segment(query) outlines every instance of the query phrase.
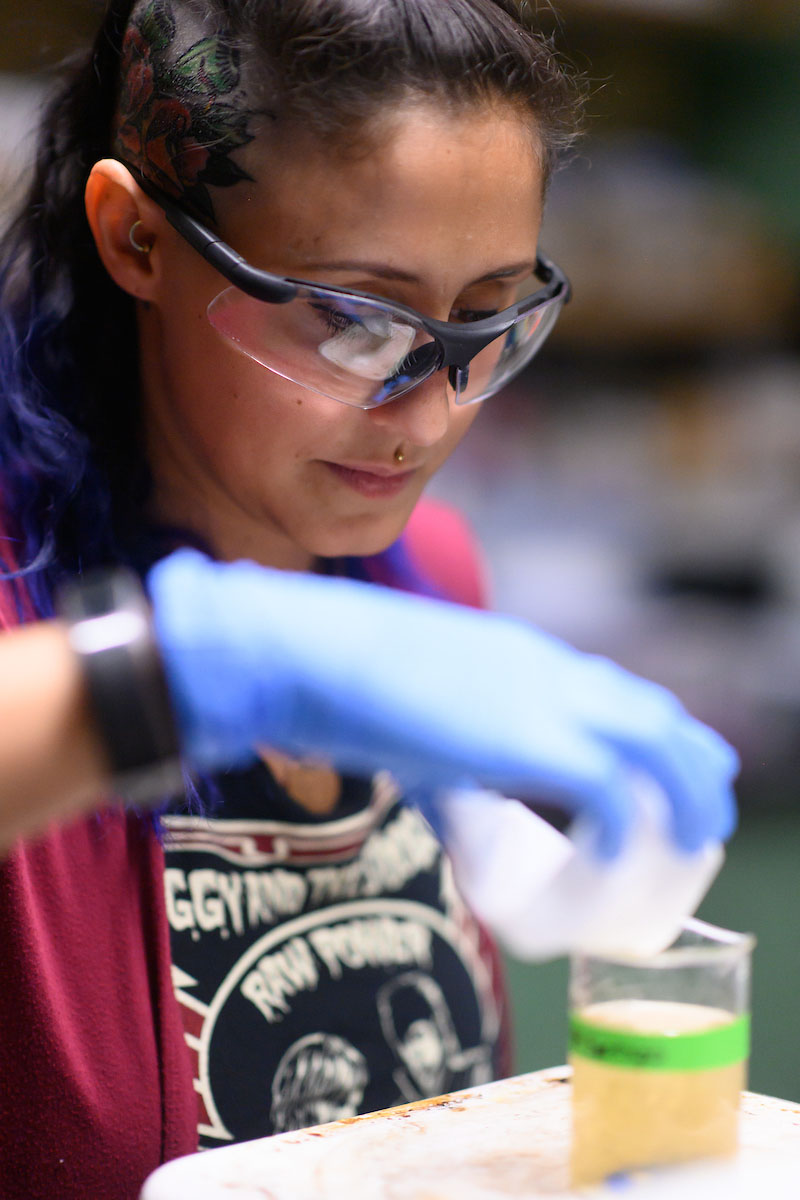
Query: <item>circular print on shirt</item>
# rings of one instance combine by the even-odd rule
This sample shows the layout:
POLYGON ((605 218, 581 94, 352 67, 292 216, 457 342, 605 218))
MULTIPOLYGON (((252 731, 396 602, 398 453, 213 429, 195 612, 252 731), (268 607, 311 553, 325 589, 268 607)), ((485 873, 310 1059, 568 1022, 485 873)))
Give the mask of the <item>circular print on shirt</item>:
POLYGON ((492 1057, 498 1030, 498 1015, 489 980, 473 939, 443 913, 415 901, 383 899, 355 901, 297 917, 259 938, 233 966, 210 1005, 199 1040, 200 1105, 206 1108, 200 1129, 213 1144, 257 1137, 338 1119, 483 1083, 492 1078, 492 1057))

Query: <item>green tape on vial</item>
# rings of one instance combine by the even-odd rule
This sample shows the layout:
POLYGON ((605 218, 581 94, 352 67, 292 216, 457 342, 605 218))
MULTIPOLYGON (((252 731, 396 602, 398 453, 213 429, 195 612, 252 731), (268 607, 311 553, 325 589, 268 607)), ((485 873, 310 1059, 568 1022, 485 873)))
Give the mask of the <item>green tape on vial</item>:
POLYGON ((740 1016, 718 1027, 698 1032, 669 1034, 646 1034, 605 1027, 585 1021, 573 1013, 569 1022, 569 1054, 614 1066, 649 1071, 698 1071, 720 1068, 744 1061, 749 1055, 750 1024, 748 1015, 740 1016))

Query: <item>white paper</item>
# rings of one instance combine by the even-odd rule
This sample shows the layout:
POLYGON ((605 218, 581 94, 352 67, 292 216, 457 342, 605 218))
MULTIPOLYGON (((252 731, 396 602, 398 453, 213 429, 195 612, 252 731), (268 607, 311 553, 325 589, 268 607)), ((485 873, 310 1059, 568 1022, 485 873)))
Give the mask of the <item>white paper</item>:
POLYGON ((447 845, 459 889, 476 916, 489 928, 505 948, 518 958, 538 960, 579 952, 605 955, 648 956, 664 950, 678 935, 686 918, 694 913, 724 860, 722 845, 710 844, 692 855, 676 847, 666 829, 666 801, 652 783, 636 779, 637 818, 620 854, 610 862, 600 861, 591 853, 589 832, 577 826, 567 838, 519 802, 483 792, 449 792, 443 799, 447 845))

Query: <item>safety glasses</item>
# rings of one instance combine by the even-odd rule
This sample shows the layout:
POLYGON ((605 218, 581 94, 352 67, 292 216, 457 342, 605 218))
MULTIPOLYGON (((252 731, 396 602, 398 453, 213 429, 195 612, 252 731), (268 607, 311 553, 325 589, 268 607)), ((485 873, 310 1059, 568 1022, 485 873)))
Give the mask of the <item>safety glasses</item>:
POLYGON ((530 276, 513 286, 513 302, 498 311, 481 302, 479 294, 460 310, 461 320, 437 321, 403 305, 366 293, 277 275, 253 267, 219 237, 136 174, 143 189, 160 206, 176 231, 232 285, 220 292, 207 307, 209 323, 243 353, 271 371, 303 387, 360 409, 370 409, 399 398, 440 370, 447 370, 449 394, 459 404, 479 403, 497 392, 525 367, 541 347, 570 295, 569 281, 554 263, 540 255, 530 276))

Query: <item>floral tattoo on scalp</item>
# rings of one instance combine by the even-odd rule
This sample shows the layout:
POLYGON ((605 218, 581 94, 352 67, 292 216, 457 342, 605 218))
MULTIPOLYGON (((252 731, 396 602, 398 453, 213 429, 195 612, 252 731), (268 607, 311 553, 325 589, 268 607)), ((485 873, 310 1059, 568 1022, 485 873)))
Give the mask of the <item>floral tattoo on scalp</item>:
POLYGON ((148 0, 135 8, 122 45, 121 84, 115 124, 115 153, 166 194, 191 206, 199 214, 214 221, 215 215, 209 186, 228 187, 252 178, 230 155, 255 139, 250 124, 254 114, 243 91, 239 52, 227 43, 218 29, 200 37, 195 21, 192 30, 181 29, 170 0, 148 0))

